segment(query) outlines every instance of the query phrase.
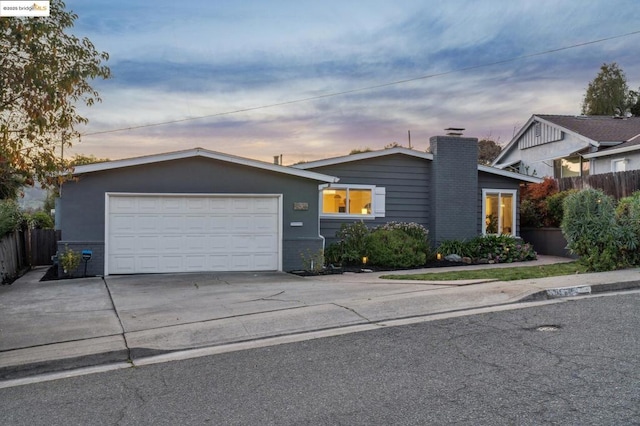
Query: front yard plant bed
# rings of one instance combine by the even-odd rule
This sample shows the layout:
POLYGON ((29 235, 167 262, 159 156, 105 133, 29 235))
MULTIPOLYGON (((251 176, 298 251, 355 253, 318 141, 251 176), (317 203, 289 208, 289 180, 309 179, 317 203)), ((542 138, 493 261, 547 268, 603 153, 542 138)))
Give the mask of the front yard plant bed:
POLYGON ((58 265, 52 265, 46 272, 40 280, 41 282, 48 281, 68 279, 85 278, 95 277, 95 275, 88 275, 84 276, 80 275, 75 275, 71 276, 67 275, 59 276, 58 271, 58 265))
POLYGON ((418 267, 410 268, 394 268, 365 265, 350 265, 338 267, 326 268, 321 271, 317 272, 302 270, 298 270, 290 271, 289 273, 301 276, 313 276, 324 275, 341 274, 345 272, 354 273, 388 272, 391 271, 408 270, 406 271, 428 268, 454 267, 461 266, 468 266, 468 264, 461 262, 454 262, 446 260, 435 260, 418 267))
POLYGON ((440 273, 428 273, 397 275, 387 275, 379 277, 386 279, 431 281, 445 281, 462 280, 489 279, 499 281, 506 281, 541 278, 566 275, 583 274, 588 272, 586 265, 580 262, 574 261, 572 262, 544 265, 511 267, 503 268, 485 268, 481 269, 449 271, 440 273))

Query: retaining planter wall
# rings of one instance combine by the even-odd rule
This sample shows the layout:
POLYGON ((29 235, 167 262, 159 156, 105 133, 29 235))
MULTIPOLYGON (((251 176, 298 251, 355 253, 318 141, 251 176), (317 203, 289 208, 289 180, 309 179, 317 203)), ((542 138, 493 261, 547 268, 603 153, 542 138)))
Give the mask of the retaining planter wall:
POLYGON ((567 242, 562 233, 560 228, 520 228, 520 237, 526 242, 532 244, 535 250, 538 254, 564 257, 577 258, 577 256, 570 254, 569 250, 566 250, 567 242))

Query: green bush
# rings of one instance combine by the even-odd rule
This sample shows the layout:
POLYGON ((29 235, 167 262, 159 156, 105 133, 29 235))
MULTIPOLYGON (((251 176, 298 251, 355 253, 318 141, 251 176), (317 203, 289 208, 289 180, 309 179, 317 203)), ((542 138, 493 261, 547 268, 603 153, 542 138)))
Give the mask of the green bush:
POLYGON ((413 266, 423 266, 432 255, 428 239, 428 230, 419 224, 410 222, 390 222, 370 229, 362 221, 349 224, 342 224, 340 230, 335 234, 339 241, 331 244, 323 251, 326 264, 341 265, 361 265, 363 257, 368 257, 368 264, 386 268, 405 268, 413 266))
POLYGON ((541 215, 539 211, 538 206, 533 200, 527 199, 523 199, 520 204, 520 218, 522 227, 542 227, 542 222, 541 215))
POLYGON ((477 237, 470 241, 470 245, 475 251, 476 258, 486 259, 498 263, 508 263, 520 261, 535 260, 538 256, 530 244, 524 242, 519 238, 514 237, 510 235, 488 235, 477 237))
POLYGON ((634 247, 634 236, 631 228, 623 223, 616 220, 615 205, 613 198, 607 195, 602 190, 586 189, 568 195, 565 199, 563 204, 564 214, 561 226, 563 234, 567 240, 569 250, 580 257, 580 261, 584 263, 589 271, 605 271, 627 266, 630 262, 628 254, 634 247))
POLYGON ((569 195, 578 191, 574 190, 566 190, 554 194, 545 199, 546 208, 547 216, 544 226, 557 228, 561 226, 563 215, 563 203, 565 198, 569 195))
POLYGON ((622 227, 623 236, 626 237, 625 245, 625 253, 630 264, 636 265, 640 264, 640 191, 636 191, 630 196, 620 199, 616 208, 615 214, 618 225, 622 227))
POLYGON ((377 227, 373 231, 387 230, 385 231, 394 230, 400 230, 404 232, 413 240, 417 243, 417 250, 424 253, 426 259, 431 259, 433 256, 428 237, 428 230, 423 226, 414 222, 398 222, 392 221, 377 227))
POLYGON ((471 247, 467 241, 457 240, 447 240, 442 242, 441 242, 437 249, 437 253, 441 254, 443 258, 451 254, 455 254, 464 257, 474 257, 475 253, 474 249, 471 247))
POLYGON ((535 260, 538 256, 530 244, 524 242, 519 238, 508 235, 487 235, 485 236, 478 236, 468 241, 452 240, 443 241, 440 245, 437 250, 444 258, 450 254, 456 254, 462 257, 468 257, 475 261, 483 259, 496 263, 508 263, 520 261, 535 260))
POLYGON ((42 211, 37 211, 29 215, 28 215, 26 219, 30 228, 37 229, 53 229, 54 225, 54 222, 50 215, 42 211))
POLYGON ((339 240, 339 249, 342 263, 350 264, 357 263, 357 264, 361 263, 362 257, 366 255, 366 240, 371 231, 362 221, 351 224, 342 223, 340 230, 336 232, 336 236, 339 240))
POLYGON ((17 202, 14 200, 7 199, 5 200, 0 200, 0 237, 19 229, 23 226, 24 221, 24 217, 17 202))
POLYGON ((367 239, 367 252, 370 265, 393 268, 405 268, 421 266, 425 264, 426 260, 426 255, 421 240, 414 237, 399 229, 386 229, 380 228, 372 232, 367 239))

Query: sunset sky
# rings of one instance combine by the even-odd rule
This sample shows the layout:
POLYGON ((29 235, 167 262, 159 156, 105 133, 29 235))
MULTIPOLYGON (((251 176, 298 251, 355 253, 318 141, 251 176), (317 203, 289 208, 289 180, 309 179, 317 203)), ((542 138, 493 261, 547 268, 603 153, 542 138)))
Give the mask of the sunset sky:
POLYGON ((466 136, 493 139, 504 145, 532 114, 579 114, 585 89, 603 63, 617 62, 626 74, 630 87, 637 90, 640 83, 640 6, 636 0, 432 1, 209 1, 66 0, 67 7, 79 15, 73 34, 91 39, 98 50, 109 52, 113 79, 94 82, 104 101, 81 112, 91 121, 71 152, 115 159, 199 147, 265 161, 282 154, 285 164, 347 154, 353 148, 379 149, 395 141, 406 146, 409 129, 413 147, 425 151, 430 137, 444 133, 446 127, 464 127, 466 136))

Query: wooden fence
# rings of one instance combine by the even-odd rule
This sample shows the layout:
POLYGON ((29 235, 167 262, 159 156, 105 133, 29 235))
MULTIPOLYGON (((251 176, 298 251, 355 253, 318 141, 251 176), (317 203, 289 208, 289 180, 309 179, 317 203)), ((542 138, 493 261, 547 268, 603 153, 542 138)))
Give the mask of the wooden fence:
POLYGON ((31 266, 48 265, 52 264, 52 256, 57 252, 57 242, 60 238, 60 231, 44 229, 33 229, 16 231, 1 238, 0 241, 0 281, 2 284, 9 283, 16 279, 20 274, 31 266))
POLYGON ((571 177, 556 179, 559 191, 574 189, 579 190, 589 188, 600 189, 607 194, 618 200, 630 195, 634 192, 640 190, 640 170, 633 170, 631 171, 617 172, 593 175, 582 177, 571 177))
POLYGON ((26 268, 28 264, 27 247, 25 235, 26 231, 16 231, 1 238, 0 241, 0 280, 2 284, 11 282, 26 268))

